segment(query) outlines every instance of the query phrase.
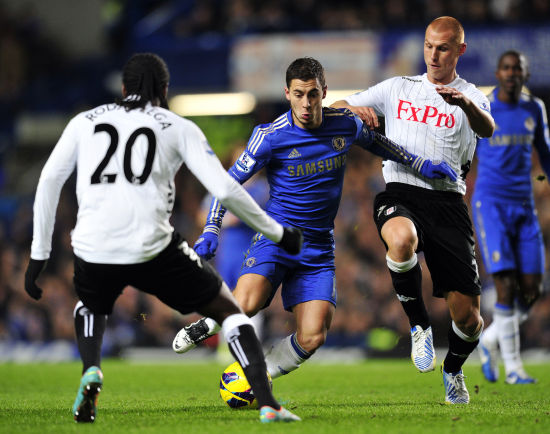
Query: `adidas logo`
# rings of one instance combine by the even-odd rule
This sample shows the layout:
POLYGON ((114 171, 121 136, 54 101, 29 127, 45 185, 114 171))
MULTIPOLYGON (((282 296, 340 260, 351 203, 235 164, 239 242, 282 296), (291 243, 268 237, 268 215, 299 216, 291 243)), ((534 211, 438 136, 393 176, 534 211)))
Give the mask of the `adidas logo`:
POLYGON ((294 148, 288 156, 288 158, 294 158, 301 157, 301 155, 299 151, 295 148, 294 148))

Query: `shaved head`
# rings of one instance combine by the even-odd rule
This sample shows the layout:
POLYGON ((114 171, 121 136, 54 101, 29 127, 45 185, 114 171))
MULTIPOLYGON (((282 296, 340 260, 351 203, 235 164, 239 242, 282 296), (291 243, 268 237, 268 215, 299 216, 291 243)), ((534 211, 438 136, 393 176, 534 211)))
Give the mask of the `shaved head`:
POLYGON ((464 30, 460 22, 456 19, 452 17, 448 16, 443 16, 435 19, 428 25, 427 30, 430 29, 435 32, 440 33, 444 32, 451 31, 454 35, 453 41, 459 44, 464 43, 464 30))

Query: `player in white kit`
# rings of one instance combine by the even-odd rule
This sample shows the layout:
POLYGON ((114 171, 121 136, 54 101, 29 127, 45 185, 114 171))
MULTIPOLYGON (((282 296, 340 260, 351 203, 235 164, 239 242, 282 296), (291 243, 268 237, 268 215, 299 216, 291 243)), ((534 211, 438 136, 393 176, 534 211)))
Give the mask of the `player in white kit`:
POLYGON ((403 145, 408 151, 425 156, 433 161, 445 160, 460 176, 456 183, 446 178, 438 180, 427 179, 407 167, 385 160, 382 167, 387 190, 377 195, 374 204, 374 219, 387 251, 387 263, 397 295, 410 321, 412 344, 411 359, 420 372, 434 371, 435 357, 431 324, 422 298, 421 269, 416 252, 423 251, 433 282, 433 294, 446 300, 453 321, 448 333, 449 349, 442 367, 446 395, 445 402, 450 404, 469 403, 469 395, 463 379, 462 365, 477 345, 483 326, 483 321, 480 315, 480 285, 475 255, 472 225, 463 199, 466 189, 465 178, 475 151, 476 137, 490 137, 493 133, 494 125, 488 100, 476 87, 458 76, 456 66, 459 58, 466 50, 463 27, 453 17, 440 17, 430 23, 425 32, 424 57, 428 72, 418 76, 390 78, 364 91, 337 102, 332 106, 349 108, 372 127, 378 126, 378 115, 385 116, 385 130, 387 137, 403 145))
POLYGON ((262 349, 249 318, 245 315, 219 275, 207 262, 203 262, 182 237, 175 232, 169 221, 174 202, 174 176, 184 162, 209 192, 246 223, 293 254, 300 252, 302 236, 298 229, 284 227, 267 215, 235 180, 229 176, 210 147, 202 131, 192 122, 169 111, 166 98, 169 79, 168 68, 161 58, 151 53, 140 53, 131 57, 123 69, 122 99, 78 114, 69 122, 43 169, 37 188, 34 206, 34 227, 31 256, 25 277, 25 290, 37 301, 43 292, 35 283, 50 256, 52 235, 61 188, 76 167, 77 173, 76 190, 79 208, 76 225, 72 234, 72 244, 75 256, 74 283, 79 300, 74 311, 76 337, 83 364, 83 375, 73 409, 74 419, 79 422, 94 422, 96 415, 96 401, 104 380, 100 365, 101 345, 107 317, 111 313, 116 299, 128 285, 156 296, 167 305, 184 314, 195 311, 214 318, 221 324, 231 352, 240 363, 259 403, 261 422, 300 420, 274 400, 268 381, 262 349))

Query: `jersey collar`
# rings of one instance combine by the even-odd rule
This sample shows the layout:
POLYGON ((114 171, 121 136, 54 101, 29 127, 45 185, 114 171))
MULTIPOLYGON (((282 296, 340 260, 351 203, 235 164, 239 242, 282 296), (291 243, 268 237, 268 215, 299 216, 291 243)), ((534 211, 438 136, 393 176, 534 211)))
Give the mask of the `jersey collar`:
POLYGON ((457 74, 454 80, 451 82, 445 85, 441 85, 435 84, 428 80, 427 76, 427 72, 422 75, 422 79, 424 83, 424 84, 432 88, 436 88, 434 87, 439 86, 457 87, 457 84, 458 86, 460 80, 460 76, 457 74))

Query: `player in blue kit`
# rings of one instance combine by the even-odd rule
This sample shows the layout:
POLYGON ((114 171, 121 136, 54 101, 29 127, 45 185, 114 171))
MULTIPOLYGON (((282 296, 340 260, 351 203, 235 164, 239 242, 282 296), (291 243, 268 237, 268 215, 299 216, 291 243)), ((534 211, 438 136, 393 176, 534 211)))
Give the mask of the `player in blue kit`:
MULTIPOLYGON (((449 178, 456 182, 456 174, 444 161, 436 164, 419 156, 414 155, 363 125, 362 121, 349 110, 321 107, 327 90, 323 68, 317 60, 308 57, 295 60, 287 69, 285 94, 291 108, 272 123, 256 126, 245 150, 228 172, 241 184, 262 168, 266 168, 271 193, 265 211, 276 220, 301 228, 304 236, 302 252, 298 255, 289 255, 259 233, 254 236, 241 270, 240 277, 233 294, 247 315, 251 316, 269 304, 281 283, 284 308, 296 316, 297 332, 276 343, 266 357, 269 374, 275 378, 295 370, 323 344, 332 319, 336 303, 333 227, 342 191, 347 152, 353 142, 380 156, 408 166, 428 178, 449 178)), ((218 200, 214 198, 203 233, 195 245, 195 252, 207 259, 214 255, 218 235, 225 210, 218 200)), ((212 319, 204 318, 180 331, 174 340, 173 349, 182 354, 219 329, 212 319)))
POLYGON ((528 384, 536 381, 525 372, 520 356, 519 323, 527 319, 527 311, 541 294, 545 260, 543 239, 535 211, 531 179, 531 157, 533 146, 537 151, 541 165, 546 175, 550 176, 550 141, 545 106, 540 99, 522 92, 522 88, 529 76, 527 60, 524 55, 516 51, 507 51, 500 56, 496 73, 499 85, 490 93, 491 110, 497 126, 494 135, 490 138, 480 140, 477 148, 478 164, 478 174, 472 204, 475 225, 485 266, 492 275, 497 293, 493 322, 481 335, 479 347, 483 373, 487 380, 494 382, 498 380, 498 347, 505 364, 506 384, 528 384))

